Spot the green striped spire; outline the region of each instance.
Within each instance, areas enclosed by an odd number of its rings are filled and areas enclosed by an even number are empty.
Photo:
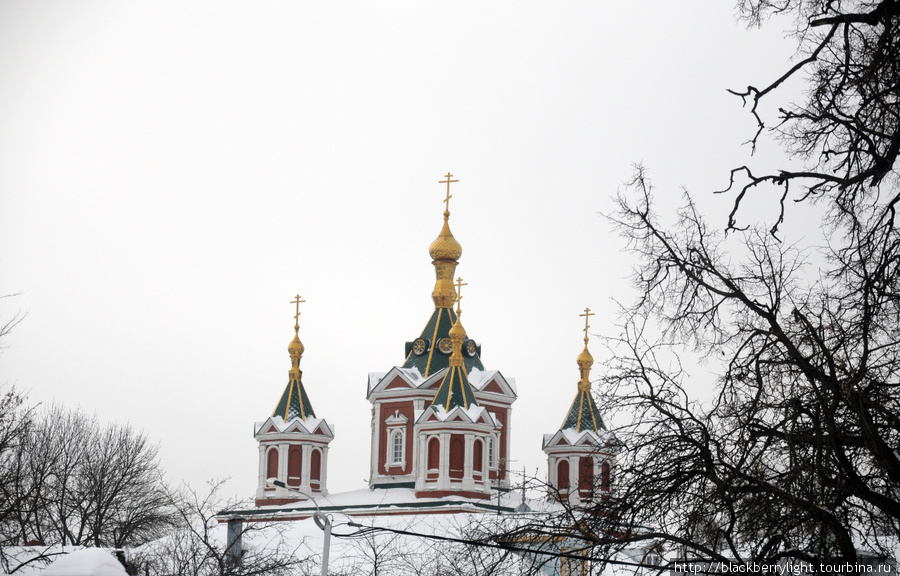
[[[466,368],[464,363],[462,351],[462,342],[466,335],[459,317],[458,309],[456,321],[449,333],[452,347],[452,351],[449,361],[449,368],[431,403],[432,406],[443,406],[448,412],[457,406],[467,409],[471,406],[478,404],[471,386],[468,381]]]
[[[286,423],[294,417],[304,419],[308,417],[316,417],[302,382],[302,372],[298,366],[305,348],[299,338],[299,304],[305,302],[298,294],[291,303],[296,305],[295,324],[295,336],[289,344],[288,349],[292,365],[289,371],[289,382],[272,416],[281,416]]]
[[[295,417],[302,419],[315,416],[311,403],[302,383],[301,378],[292,378],[286,387],[274,411],[273,416],[281,416],[286,423]]]
[[[584,340],[584,348],[577,358],[577,362],[581,377],[578,384],[578,392],[560,429],[574,429],[580,432],[587,430],[598,432],[606,429],[592,396],[589,376],[594,360],[588,349],[588,341],[589,317],[595,315],[586,307],[584,314],[579,315],[585,317]]]
[[[449,332],[458,317],[453,309],[448,307],[437,307],[433,312],[417,340],[407,343],[407,355],[403,364],[402,368],[417,368],[424,377],[432,375],[449,366],[450,350],[445,344],[449,339]],[[467,352],[462,354],[466,373],[474,369],[485,370],[480,358],[480,346],[473,344],[469,345],[470,339],[464,338],[463,347],[472,347],[471,353]]]
[[[601,418],[595,403],[589,391],[579,390],[579,391],[569,410],[561,429],[571,428],[581,432],[587,430],[598,432],[606,429],[605,425]]]

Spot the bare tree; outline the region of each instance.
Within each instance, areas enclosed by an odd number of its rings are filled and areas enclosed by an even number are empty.
[[[223,509],[237,507],[235,503],[227,507],[220,494],[224,481],[211,481],[205,494],[186,486],[178,491],[169,491],[168,497],[178,516],[177,527],[164,537],[139,549],[133,561],[155,575],[162,576],[252,576],[256,575],[285,576],[300,573],[312,563],[302,554],[301,542],[291,546],[284,534],[290,523],[244,522],[238,534],[245,548],[239,562],[231,561],[226,551],[226,536],[225,525],[220,523],[217,517]]]
[[[161,529],[170,526],[172,517],[159,463],[157,447],[151,444],[144,433],[135,431],[128,425],[112,424],[103,428],[93,440],[94,444],[87,448],[81,470],[80,488],[85,501],[89,502],[87,520],[93,545],[119,547],[136,544],[159,536]]]
[[[639,171],[628,194],[621,197],[617,223],[643,262],[635,277],[642,296],[625,314],[622,335],[607,340],[610,348],[601,403],[611,412],[632,414],[632,421],[616,431],[625,446],[617,461],[615,486],[610,496],[582,509],[568,508],[554,519],[522,529],[519,534],[578,533],[592,554],[610,558],[636,543],[664,542],[666,548],[680,551],[680,558],[771,563],[786,559],[816,563],[856,559],[859,544],[888,558],[900,525],[900,389],[896,376],[900,371],[900,309],[892,267],[900,253],[884,250],[885,245],[900,247],[900,235],[882,227],[881,233],[895,238],[886,244],[879,236],[848,236],[851,247],[831,248],[823,256],[828,265],[818,277],[803,276],[803,256],[763,231],[749,230],[741,240],[742,251],[724,249],[725,237],[707,227],[689,196],[673,233],[660,228],[652,211],[649,184]],[[686,346],[723,366],[715,396],[707,403],[689,394],[688,378],[673,351]]]
[[[389,576],[407,572],[410,566],[414,566],[424,562],[421,543],[407,538],[399,538],[394,534],[372,530],[361,529],[351,540],[350,553],[346,555],[353,567],[351,573],[369,576]]]
[[[730,190],[737,186],[738,190],[727,228],[737,228],[737,213],[747,192],[760,186],[773,185],[781,189],[780,215],[770,230],[776,233],[784,218],[785,200],[823,199],[835,217],[850,216],[856,207],[877,202],[884,210],[882,223],[892,225],[897,200],[896,167],[900,146],[900,6],[896,0],[738,0],[742,20],[753,26],[767,25],[774,18],[792,18],[799,60],[760,89],[750,84],[746,90],[732,90],[750,105],[759,128],[750,140],[754,151],[767,126],[766,120],[759,112],[760,103],[777,97],[779,89],[795,77],[805,82],[805,100],[779,106],[779,121],[771,130],[794,158],[805,162],[801,169],[782,169],[773,173],[755,174],[748,165],[733,169]],[[735,179],[741,177],[747,179],[738,185]]]
[[[4,350],[8,345],[6,343],[6,339],[10,332],[25,318],[26,314],[20,310],[18,311],[0,324],[0,351]],[[21,293],[15,293],[9,294],[0,295],[0,300],[21,295]]]
[[[385,523],[372,519],[360,523],[353,521],[347,524],[356,531],[335,533],[341,544],[340,560],[331,568],[334,574],[368,574],[373,576],[424,575],[453,576],[475,574],[487,576],[528,576],[548,573],[557,559],[558,546],[555,541],[535,544],[534,540],[520,541],[498,538],[498,535],[508,532],[517,521],[506,516],[498,517],[491,514],[475,514],[412,516],[399,524],[395,519]]]
[[[137,545],[159,536],[173,521],[156,447],[151,444],[145,435],[121,424],[102,425],[80,412],[53,405],[39,414],[27,434],[22,435],[15,458],[20,473],[8,486],[9,491],[16,494],[19,504],[14,513],[16,532],[22,542],[36,540],[47,544],[84,545],[119,547]]]
[[[767,128],[758,104],[776,97],[780,87],[791,77],[806,82],[805,100],[782,106],[774,134],[803,168],[756,174],[748,164],[730,171],[734,205],[722,232],[707,224],[697,199],[686,193],[674,224],[663,224],[654,208],[651,187],[641,167],[617,197],[617,210],[609,217],[639,260],[633,278],[639,297],[623,309],[620,333],[609,338],[601,402],[610,413],[631,416],[616,432],[624,446],[617,460],[611,496],[579,509],[570,506],[548,521],[518,528],[514,534],[578,534],[594,555],[612,558],[631,546],[660,543],[683,558],[766,562],[801,561],[815,563],[857,559],[860,546],[890,558],[900,525],[900,237],[895,220],[900,191],[896,164],[900,148],[900,2],[893,0],[739,0],[741,15],[754,26],[782,16],[793,17],[799,60],[764,87],[735,91],[749,103],[760,127],[750,140],[755,148]],[[770,225],[737,224],[746,195],[767,185],[781,189],[777,219]],[[790,197],[804,220],[821,218],[822,237],[804,249],[784,244],[785,202]],[[678,354],[695,354],[719,372],[707,395],[699,395]]]
[[[25,405],[25,397],[13,387],[2,384],[0,388],[0,548],[5,543],[9,525],[13,522],[25,496],[15,489],[22,472],[23,463],[20,457],[23,439],[26,438],[32,426],[32,410]],[[9,319],[0,324],[0,352],[6,348],[6,339],[11,330],[24,318],[24,314],[19,311]],[[0,299],[16,296],[17,294],[0,295]]]
[[[27,437],[32,424],[32,413],[24,404],[24,398],[12,387],[0,387],[0,564],[7,573],[10,569],[10,560],[6,553],[6,546],[16,543],[16,522],[18,514],[29,494],[20,492],[17,488],[23,473],[23,462],[20,456],[22,452],[21,445],[23,438]]]

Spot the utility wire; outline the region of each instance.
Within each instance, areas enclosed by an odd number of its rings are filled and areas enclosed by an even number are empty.
[[[586,556],[575,553],[548,551],[518,546],[510,544],[502,544],[421,533],[398,529],[383,527],[362,525],[354,522],[345,523],[360,530],[350,534],[343,534],[332,532],[332,536],[343,538],[359,538],[375,532],[388,532],[401,535],[413,536],[430,539],[486,547],[510,551],[545,555],[554,557],[601,562],[626,566],[662,569],[662,567],[648,565],[640,563]]]

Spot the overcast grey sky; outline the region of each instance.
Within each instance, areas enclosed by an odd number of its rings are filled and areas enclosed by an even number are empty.
[[[366,374],[402,363],[405,342],[418,336],[431,311],[434,276],[427,248],[441,229],[445,173],[454,173],[451,228],[464,250],[457,273],[466,281],[463,321],[470,336],[483,344],[483,364],[517,380],[519,395],[511,420],[513,468],[546,471],[540,435],[557,430],[576,391],[584,307],[593,308],[592,333],[615,332],[615,299],[629,301],[630,258],[600,215],[636,161],[647,165],[664,207],[675,205],[681,185],[695,193],[714,214],[729,200],[709,194],[727,183],[727,168],[748,162],[753,119],[725,89],[764,84],[794,55],[777,28],[750,32],[738,23],[730,1],[398,2],[46,2],[0,1],[0,293],[24,292],[0,303],[3,319],[20,309],[29,312],[0,358],[0,380],[29,391],[32,402],[59,402],[143,429],[160,446],[163,463],[172,481],[232,477],[231,491],[248,497],[255,487],[257,454],[251,424],[270,415],[287,380],[294,294],[304,296],[299,335],[307,348],[300,366],[314,409],[337,429],[329,458],[329,490],[359,489],[368,475],[370,406],[365,399]]]

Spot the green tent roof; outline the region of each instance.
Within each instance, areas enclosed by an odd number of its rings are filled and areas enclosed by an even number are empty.
[[[478,404],[471,386],[468,381],[466,371],[464,367],[454,366],[450,366],[442,382],[431,403],[432,406],[442,406],[448,411],[457,406],[460,406],[465,409]]]
[[[301,378],[291,378],[281,397],[272,416],[281,416],[286,423],[295,417],[302,419],[315,416],[311,403],[302,383]]]
[[[452,308],[440,307],[435,309],[422,332],[420,338],[428,344],[422,354],[417,354],[412,342],[407,342],[407,355],[402,368],[417,368],[422,375],[427,377],[449,366],[450,352],[448,346],[446,354],[440,350],[440,341],[446,339],[449,344],[449,331],[456,320],[456,314]],[[474,368],[484,370],[480,357],[481,349],[480,345],[474,345],[475,352],[472,356],[466,352],[470,340],[466,338],[463,342],[463,357],[466,373]]]
[[[579,390],[577,395],[571,406],[561,429],[575,429],[580,432],[587,430],[591,430],[595,432],[606,429],[592,396],[589,391]]]

